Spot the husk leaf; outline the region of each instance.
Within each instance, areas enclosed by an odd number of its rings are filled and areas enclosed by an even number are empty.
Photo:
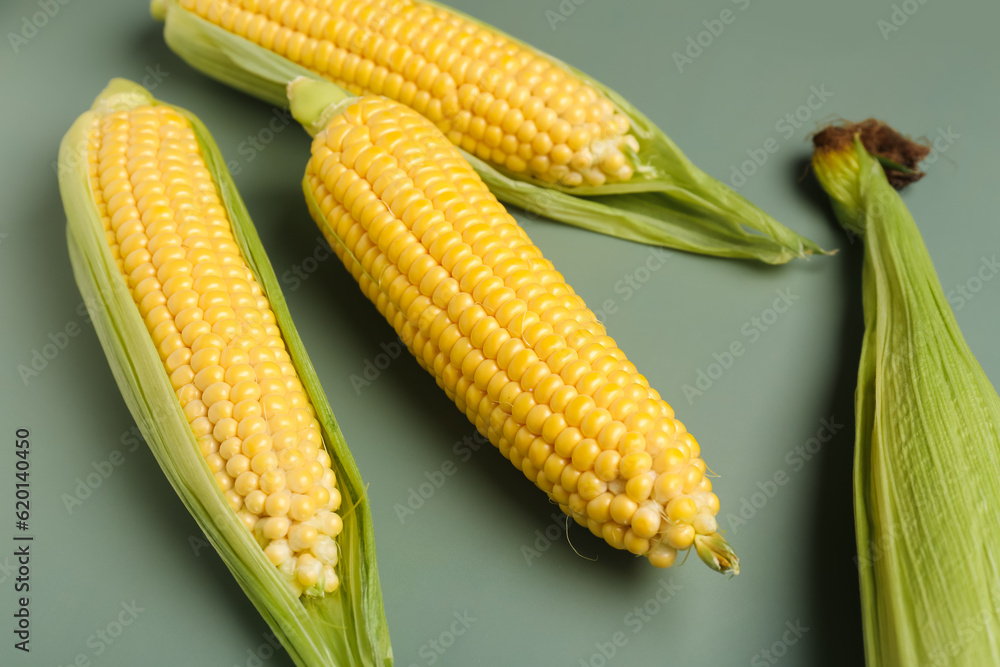
[[[856,396],[855,511],[867,667],[942,665],[969,667],[1000,665],[1000,399],[963,338],[915,222],[877,160],[856,137],[841,149],[817,148],[812,161],[819,180],[830,196],[841,224],[864,237],[863,299],[865,326]]]

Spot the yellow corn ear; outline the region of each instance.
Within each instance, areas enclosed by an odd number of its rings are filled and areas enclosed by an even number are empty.
[[[242,257],[190,123],[177,112],[165,106],[141,105],[93,118],[88,159],[92,192],[98,205],[110,249],[158,351],[205,460],[231,506],[297,591],[331,592],[337,588],[335,539],[343,525],[336,512],[341,499],[315,414],[282,339],[267,297]]]
[[[466,15],[428,0],[151,0],[152,16],[165,22],[164,37],[169,47],[191,65],[210,76],[272,104],[302,108],[293,89],[297,79],[326,84],[326,97],[344,99],[352,94],[377,93],[414,108],[429,118],[462,152],[493,193],[504,202],[571,225],[615,237],[723,257],[745,257],[776,264],[826,250],[777,222],[731,189],[698,169],[659,127],[615,91],[570,66]],[[296,118],[310,125],[314,118],[296,113]]]
[[[453,145],[432,123],[408,108],[382,97],[367,96],[347,103],[315,137],[304,183],[312,214],[342,261],[419,361],[483,435],[569,515],[613,546],[648,558],[655,566],[670,567],[680,551],[695,545],[705,562],[721,572],[738,573],[738,560],[717,531],[715,516],[720,508],[696,440],[622,352],[598,320],[491,193]]]
[[[451,141],[469,153],[506,169],[570,187],[629,181],[634,171],[626,150],[638,150],[636,139],[628,134],[630,122],[603,93],[557,63],[489,29],[443,9],[410,0],[293,0],[179,0],[179,5],[202,18],[321,75],[356,94],[375,93],[403,103],[429,118]]]
[[[370,517],[359,477],[288,315],[274,276],[210,136],[192,115],[157,101],[133,83],[116,79],[66,135],[60,153],[60,184],[68,219],[68,236],[74,272],[123,395],[166,475],[249,596],[299,665],[378,664],[391,660],[373,551]],[[338,515],[342,500],[349,502],[349,514]]]

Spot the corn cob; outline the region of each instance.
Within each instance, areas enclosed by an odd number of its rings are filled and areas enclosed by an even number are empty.
[[[196,120],[181,110],[157,102],[136,85],[116,79],[68,133],[61,150],[60,181],[69,218],[69,237],[73,267],[124,395],[168,477],[298,664],[381,664],[382,658],[370,648],[386,643],[374,559],[362,563],[372,546],[367,507],[354,507],[347,524],[337,512],[343,498],[360,503],[360,482],[284,307],[274,277],[227,180],[219,174],[220,156]],[[356,616],[364,641],[343,636],[326,639],[322,626]],[[349,576],[363,577],[372,590],[359,597],[357,581],[342,593],[337,568],[347,565]],[[371,612],[357,614],[356,608],[377,601]],[[343,563],[337,539],[348,540]]]
[[[814,243],[784,227],[730,189],[698,169],[658,127],[615,92],[570,67],[475,20],[431,2],[407,0],[152,0],[153,15],[164,20],[167,44],[191,64],[212,76],[272,103],[289,106],[285,88],[295,77],[306,76],[338,84],[343,95],[373,93],[392,98],[424,114],[459,148],[494,193],[503,201],[572,225],[626,239],[719,256],[752,258],[773,264],[824,251]],[[603,195],[599,200],[576,195]]]
[[[315,414],[288,354],[266,297],[241,255],[189,123],[177,112],[165,106],[139,106],[93,119],[88,153],[92,190],[101,214],[109,247],[156,346],[208,467],[232,508],[260,542],[270,560],[289,575],[297,591],[331,592],[337,588],[335,543],[343,524],[336,512],[341,499]]]
[[[630,181],[634,171],[624,150],[634,152],[640,148],[634,136],[627,134],[631,122],[598,90],[529,49],[448,11],[409,0],[362,0],[289,2],[282,0],[179,0],[181,7],[325,77],[356,94],[373,93],[401,102],[427,117],[454,143],[480,158],[519,173],[568,186]]]
[[[705,562],[721,572],[738,573],[738,561],[718,532],[715,516],[720,508],[697,442],[619,348],[600,323],[437,128],[411,109],[379,96],[366,96],[342,104],[315,138],[303,185],[312,213],[342,261],[423,366],[484,436],[567,514],[613,546],[648,558],[655,567],[670,567],[680,551],[695,546]]]

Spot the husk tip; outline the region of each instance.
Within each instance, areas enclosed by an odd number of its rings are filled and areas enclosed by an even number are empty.
[[[150,7],[150,12],[154,20],[162,22],[166,20],[167,6],[166,0],[151,0]]]
[[[804,258],[808,259],[814,256],[835,256],[840,252],[840,248],[826,249],[818,246],[815,248],[806,250],[804,253]]]
[[[809,247],[801,246],[798,258],[805,259],[807,260],[815,256],[831,256],[835,255],[839,252],[839,248],[834,248],[829,250],[815,244],[811,244]]]
[[[128,79],[116,77],[110,80],[108,84],[101,92],[94,101],[91,110],[102,114],[106,114],[128,109],[153,102],[153,97],[144,87]]]
[[[739,559],[731,547],[721,534],[717,532],[710,535],[698,535],[695,539],[695,548],[700,558],[711,568],[716,571],[731,577],[736,576],[740,573],[740,566]]]
[[[314,80],[306,76],[296,76],[287,84],[286,89],[289,100],[302,92],[305,89],[309,87]]]

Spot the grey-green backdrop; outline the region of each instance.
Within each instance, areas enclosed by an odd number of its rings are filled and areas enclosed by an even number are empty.
[[[779,268],[674,253],[644,273],[650,249],[514,213],[548,256],[595,309],[608,302],[608,329],[699,438],[723,504],[721,523],[742,558],[743,574],[728,581],[696,560],[666,572],[606,547],[575,526],[570,533],[576,556],[545,498],[489,446],[472,453],[465,440],[474,430],[407,354],[391,361],[367,386],[354,382],[394,339],[390,330],[335,259],[313,262],[318,236],[298,189],[309,141],[299,128],[273,121],[282,130],[258,150],[249,141],[272,123],[273,109],[196,74],[169,51],[144,2],[16,0],[0,7],[2,82],[0,259],[3,445],[0,449],[0,663],[7,665],[291,665],[287,655],[270,649],[264,624],[176,499],[148,451],[132,435],[133,422],[116,388],[71,276],[53,163],[62,134],[112,76],[125,76],[155,87],[155,95],[201,115],[230,161],[322,381],[370,489],[386,608],[398,665],[859,665],[861,642],[851,508],[852,398],[861,331],[860,248],[839,231],[807,167],[809,133],[822,121],[878,116],[937,147],[926,178],[906,194],[967,338],[991,378],[1000,382],[998,171],[998,5],[988,0],[846,0],[836,3],[742,0],[689,3],[648,0],[453,0],[457,6],[581,68],[616,88],[665,128],[695,162],[739,189],[790,227],[841,253]],[[14,431],[22,426],[31,432],[31,653],[14,650]],[[36,376],[18,372],[49,344],[61,348]],[[730,361],[727,352],[735,342],[744,352]]]

